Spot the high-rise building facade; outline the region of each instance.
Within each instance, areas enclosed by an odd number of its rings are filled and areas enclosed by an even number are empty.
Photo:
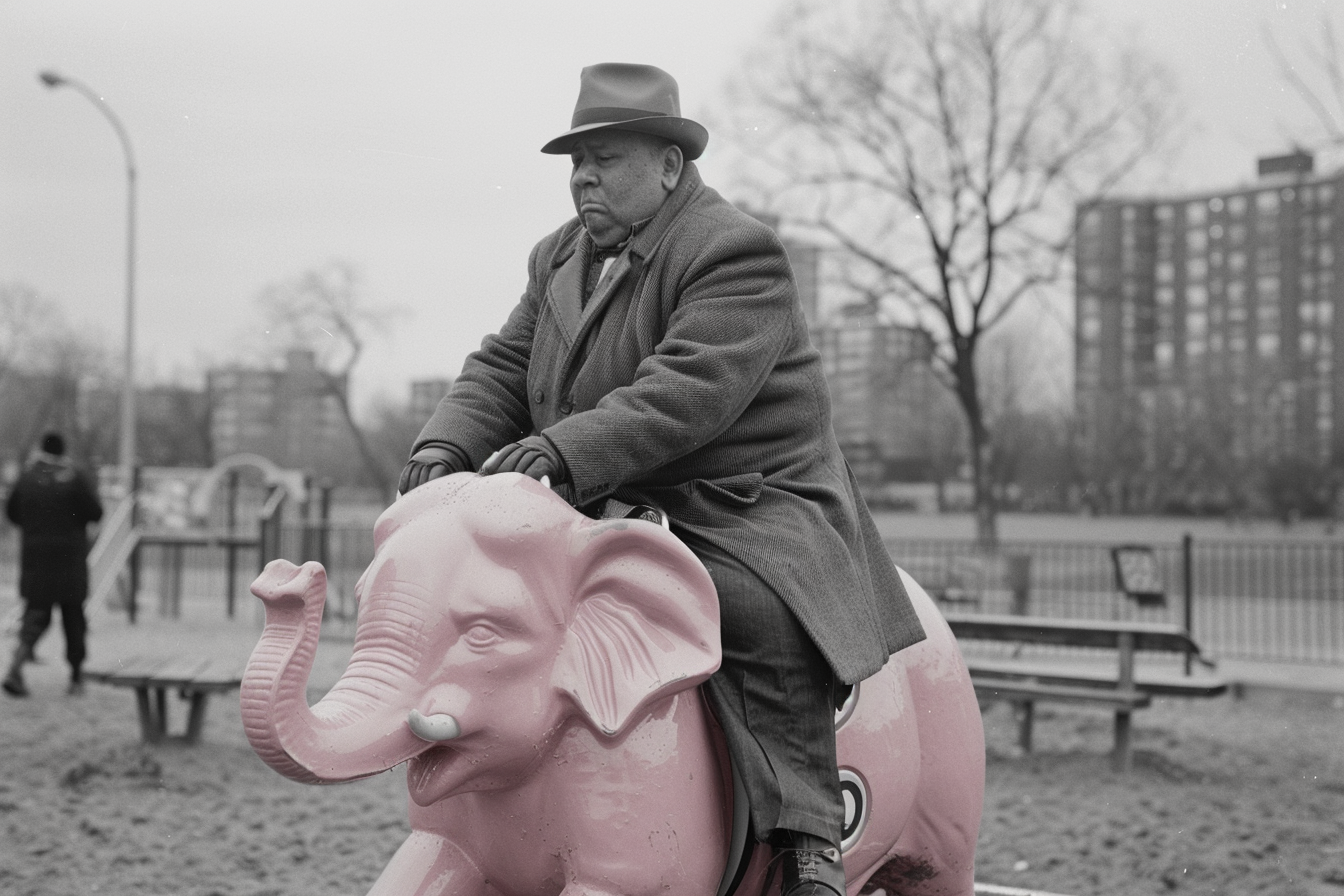
[[[957,475],[964,441],[962,417],[950,392],[935,377],[932,366],[933,344],[928,332],[893,322],[873,304],[853,303],[830,309],[822,308],[822,248],[781,235],[795,278],[810,337],[820,353],[830,392],[833,425],[845,456],[859,481],[868,487],[894,481],[947,479]],[[781,222],[778,216],[748,209],[748,213],[777,231]]]
[[[940,469],[938,462],[948,460],[962,441],[948,438],[960,416],[947,389],[936,380],[932,368],[933,342],[928,332],[892,322],[869,304],[854,304],[838,308],[813,327],[811,335],[821,355],[831,397],[833,425],[842,450],[860,482],[870,486],[894,480],[926,480],[944,477],[956,468]]]
[[[1093,478],[1128,494],[1128,503],[1160,507],[1168,495],[1197,493],[1214,502],[1236,501],[1236,491],[1268,463],[1290,458],[1325,467],[1344,464],[1344,348],[1344,171],[1316,174],[1310,154],[1298,153],[1260,160],[1258,181],[1232,189],[1180,196],[1093,201],[1077,208],[1075,395],[1083,445]]]
[[[234,365],[210,370],[206,377],[211,406],[210,436],[216,460],[240,453],[258,453],[281,467],[311,469],[340,465],[337,461],[352,454],[353,439],[340,408],[340,397],[333,389],[344,391],[348,385],[342,380],[330,386],[326,375],[317,368],[311,351],[297,350],[287,352],[285,368],[276,369],[257,368]]]

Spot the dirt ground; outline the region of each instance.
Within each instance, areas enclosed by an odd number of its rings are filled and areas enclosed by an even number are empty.
[[[1013,720],[1006,706],[987,708],[988,781],[977,863],[978,881],[1066,894],[1109,896],[1179,893],[1344,896],[1344,709],[1327,702],[1260,696],[1245,700],[1161,701],[1136,716],[1136,769],[1124,776],[1109,769],[1110,719],[1103,711],[1038,708],[1033,755],[1017,755]],[[58,634],[53,632],[38,650],[47,662],[28,671],[33,697],[0,701],[0,891],[13,896],[68,896],[93,893],[201,896],[364,894],[406,833],[404,776],[399,771],[345,786],[315,787],[288,782],[259,762],[243,738],[236,697],[214,698],[201,745],[141,746],[131,693],[92,682],[83,697],[66,697]],[[141,642],[186,647],[180,622],[95,629],[94,659]],[[238,626],[210,636],[212,648],[245,659],[256,631]],[[312,697],[316,699],[344,665],[340,644],[320,650]],[[171,697],[174,727],[183,724],[183,708]]]

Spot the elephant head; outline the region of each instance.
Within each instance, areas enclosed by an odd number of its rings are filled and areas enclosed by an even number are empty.
[[[374,528],[375,557],[355,587],[360,607],[351,659],[339,682],[315,705],[308,706],[306,688],[319,634],[327,580],[320,564],[272,561],[251,588],[265,604],[266,626],[245,672],[241,696],[246,733],[258,756],[287,777],[314,784],[344,781],[375,774],[409,760],[408,785],[412,799],[422,807],[457,793],[510,787],[524,777],[572,725],[587,725],[598,738],[618,738],[664,697],[705,680],[719,666],[718,606],[711,580],[695,556],[669,532],[643,521],[596,521],[579,514],[541,484],[520,475],[456,474],[416,488],[383,513]]]

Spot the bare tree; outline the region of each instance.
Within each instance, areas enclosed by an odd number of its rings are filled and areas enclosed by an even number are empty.
[[[1070,258],[1074,202],[1112,190],[1153,147],[1167,126],[1169,86],[1159,68],[1132,52],[1105,63],[1071,0],[813,0],[792,6],[732,91],[733,127],[751,167],[747,185],[788,222],[840,250],[851,290],[898,305],[908,323],[925,328],[936,340],[938,369],[966,416],[979,539],[990,545],[997,540],[996,505],[991,480],[993,441],[976,362],[981,340],[1022,299],[1059,283]]]
[[[395,483],[354,415],[348,388],[353,372],[363,357],[369,336],[383,329],[395,313],[394,309],[369,305],[361,290],[358,272],[350,262],[335,260],[290,279],[264,287],[258,299],[273,334],[278,335],[288,346],[305,348],[314,352],[318,371],[327,392],[336,402],[353,438],[365,472],[381,491],[390,496]]]
[[[1308,43],[1291,55],[1282,48],[1268,24],[1262,24],[1262,34],[1281,77],[1309,108],[1318,128],[1327,140],[1335,144],[1344,143],[1344,57],[1331,20],[1324,12],[1321,17],[1321,27],[1317,34],[1318,44]]]
[[[95,409],[85,400],[112,377],[104,350],[85,334],[67,322],[58,304],[23,282],[0,283],[0,418],[5,424],[0,431],[0,455],[17,459],[35,442],[44,428],[58,428],[72,440],[72,449],[83,461],[103,456],[104,427]]]
[[[42,297],[32,286],[16,281],[0,283],[0,392],[4,388],[7,377],[24,368],[37,366],[45,353],[44,348],[58,338],[66,330],[56,304]]]

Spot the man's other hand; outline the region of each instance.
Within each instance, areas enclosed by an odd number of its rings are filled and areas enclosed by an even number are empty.
[[[517,472],[537,480],[548,479],[550,485],[556,485],[568,479],[567,470],[563,459],[551,441],[544,435],[528,437],[505,446],[487,459],[480,469],[482,475],[509,472]]]
[[[400,494],[406,494],[411,490],[427,482],[453,473],[470,471],[470,461],[462,451],[455,446],[444,443],[432,443],[423,447],[412,456],[401,473],[398,489]]]

